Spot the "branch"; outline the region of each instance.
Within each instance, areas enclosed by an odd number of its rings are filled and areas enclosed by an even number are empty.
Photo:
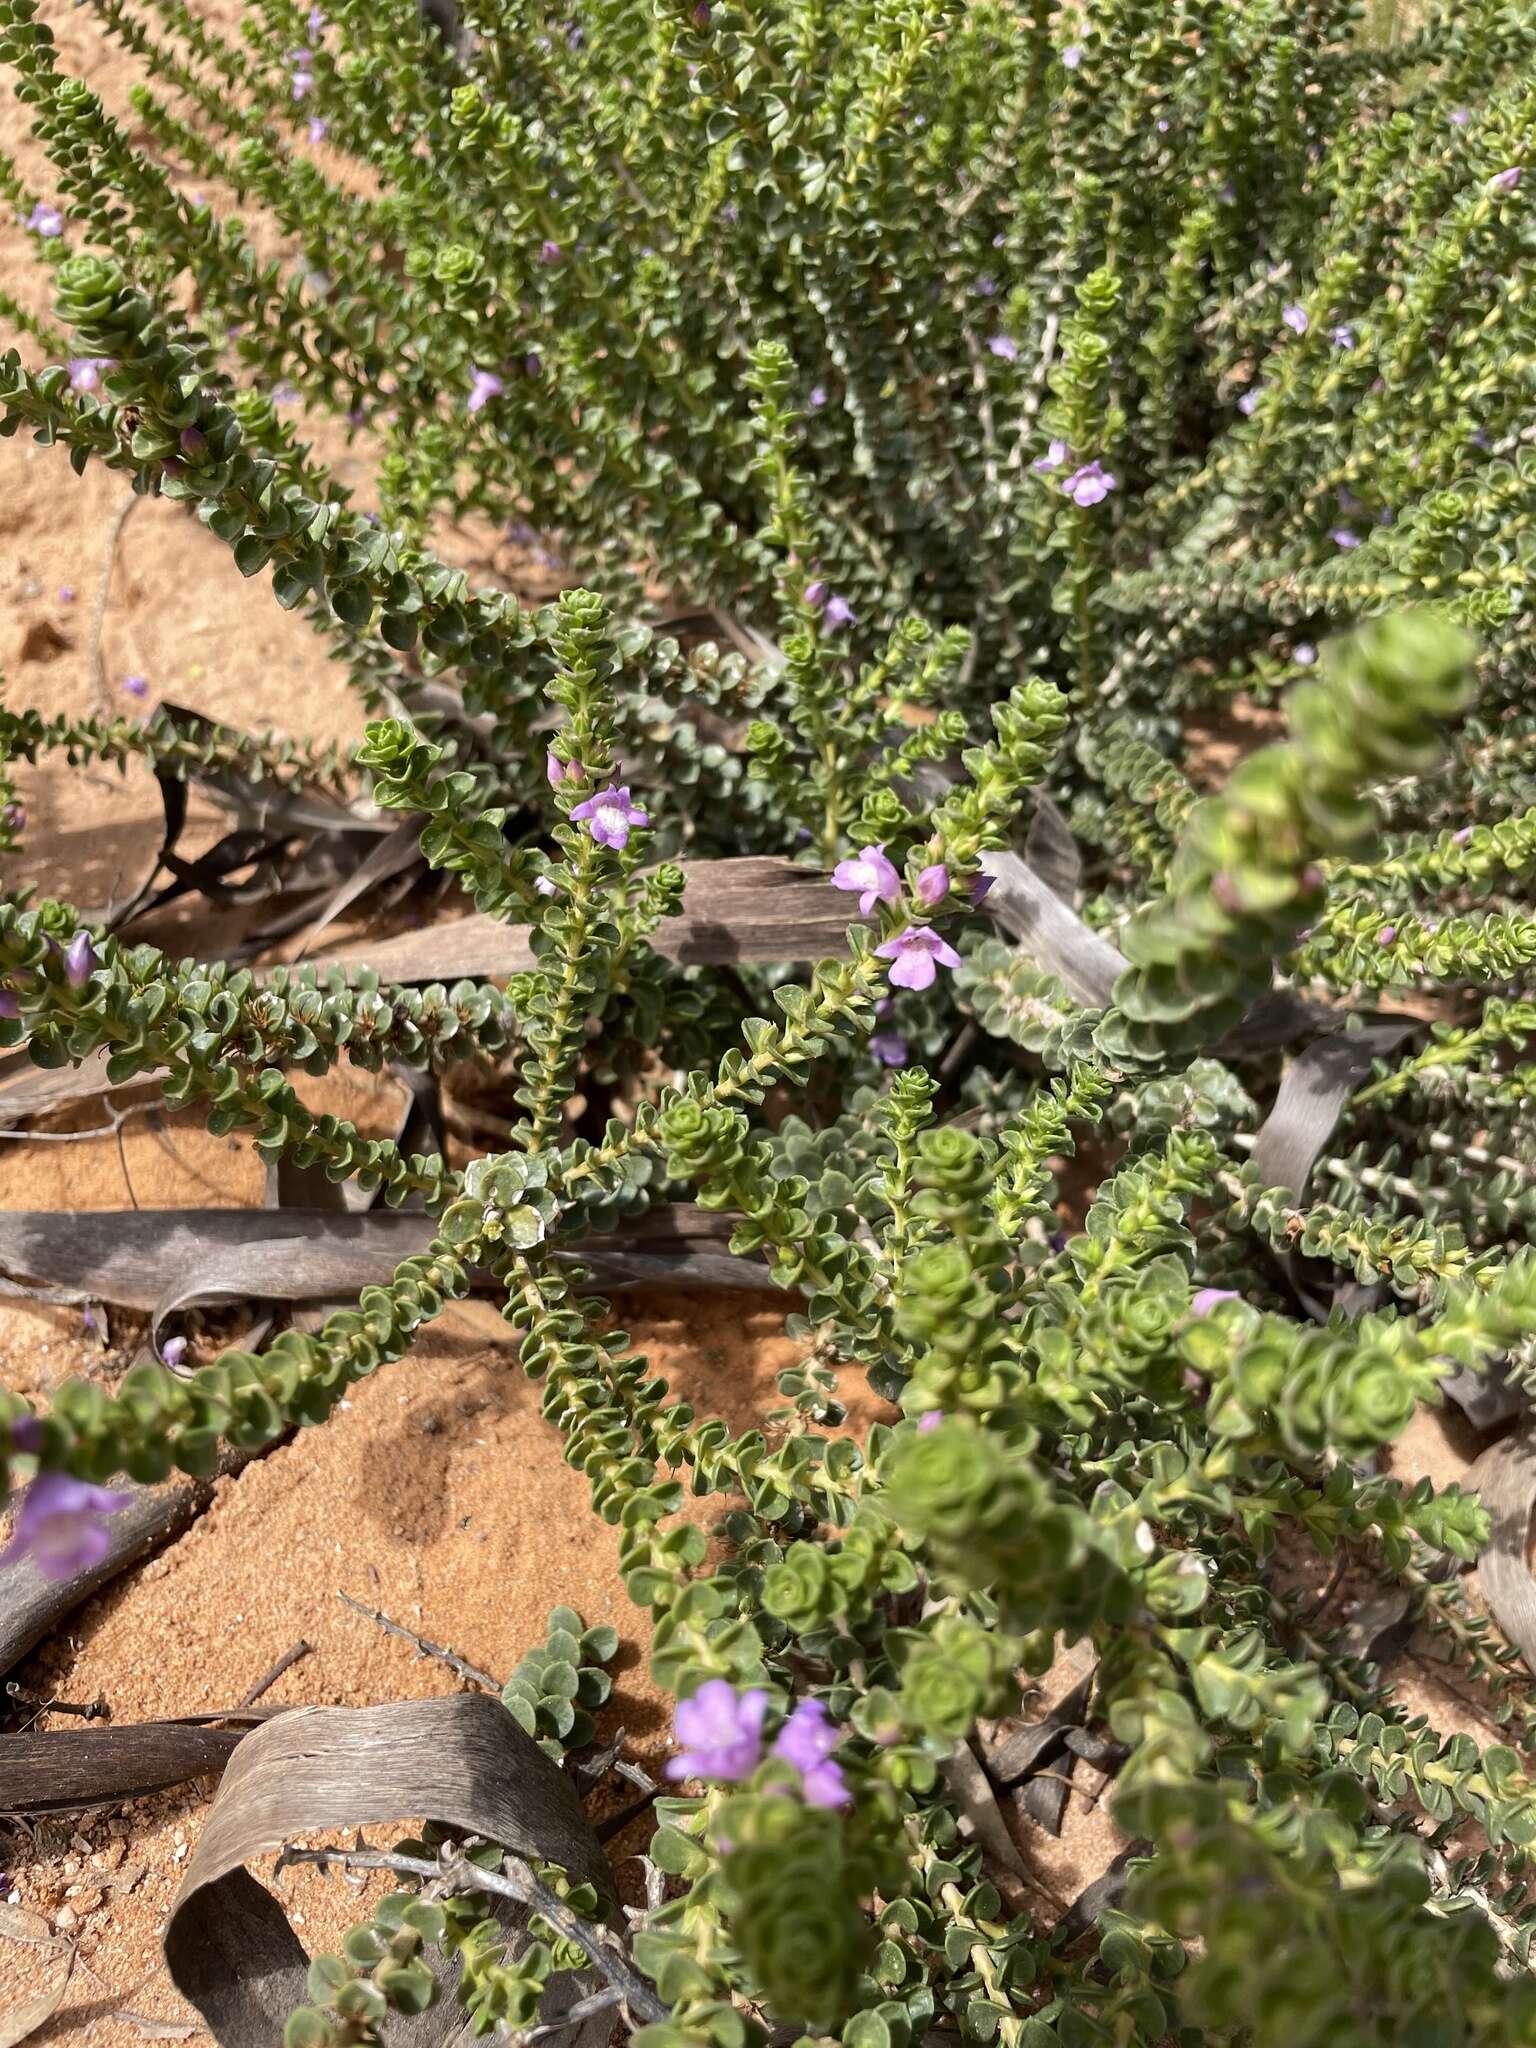
[[[581,1947],[592,1964],[622,2000],[632,2019],[648,2023],[669,2020],[670,2012],[640,1975],[611,1934],[575,1913],[514,1856],[506,1851],[501,1872],[482,1869],[466,1861],[459,1845],[445,1850],[440,1862],[383,1852],[334,1849],[304,1849],[285,1846],[279,1864],[337,1864],[350,1869],[386,1870],[437,1882],[444,1891],[455,1892],[485,1891],[516,1900],[537,1912],[561,1937]]]

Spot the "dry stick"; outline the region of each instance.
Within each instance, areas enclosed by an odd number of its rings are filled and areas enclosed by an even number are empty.
[[[129,496],[119,508],[109,532],[104,559],[90,624],[88,644],[88,667],[93,686],[107,714],[111,715],[112,701],[106,683],[101,657],[101,640],[119,541],[129,516],[141,499],[135,492]]]
[[[312,1646],[305,1640],[301,1638],[292,1645],[263,1676],[259,1678],[238,1703],[236,1711],[240,1711],[251,1706],[291,1667],[312,1651]]]
[[[614,1938],[601,1928],[579,1916],[536,1877],[522,1861],[504,1850],[503,1871],[490,1871],[468,1863],[458,1851],[446,1852],[440,1862],[382,1852],[335,1849],[300,1849],[284,1845],[278,1868],[293,1864],[337,1864],[350,1869],[386,1870],[430,1880],[448,1892],[488,1891],[531,1907],[563,1937],[581,1947],[594,1967],[618,1993],[634,2019],[660,2023],[671,2017],[668,2009],[644,1981]]]
[[[502,1689],[501,1682],[462,1658],[451,1649],[434,1643],[406,1627],[392,1620],[383,1613],[360,1602],[339,1588],[336,1596],[352,1610],[377,1624],[387,1632],[413,1644],[419,1652],[444,1663],[461,1676],[499,1696]]]

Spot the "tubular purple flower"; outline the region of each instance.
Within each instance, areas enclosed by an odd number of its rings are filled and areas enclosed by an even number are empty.
[[[856,615],[847,600],[838,594],[833,594],[827,601],[823,615],[826,626],[833,631],[840,630],[856,622]]]
[[[322,117],[312,116],[309,120],[307,127],[307,139],[311,145],[318,145],[324,141],[328,133],[328,123]]]
[[[814,1766],[802,1774],[802,1792],[807,1804],[819,1807],[833,1809],[852,1805],[852,1798],[841,1765],[829,1760]]]
[[[932,1409],[923,1413],[919,1418],[917,1424],[918,1433],[930,1433],[940,1427],[946,1418],[943,1409]]]
[[[1342,323],[1333,327],[1330,336],[1333,346],[1345,350],[1352,349],[1356,344],[1355,330],[1348,323]]]
[[[631,803],[629,787],[611,785],[573,808],[570,814],[572,821],[587,822],[592,837],[597,844],[615,850],[621,850],[627,845],[631,828],[649,826],[648,814]]]
[[[1338,527],[1330,531],[1329,537],[1339,549],[1349,550],[1359,547],[1361,543],[1359,536],[1350,529],[1343,527]]]
[[[829,1757],[840,1739],[839,1731],[830,1724],[825,1704],[816,1698],[806,1698],[799,1703],[780,1731],[772,1746],[771,1754],[789,1763],[797,1770],[804,1773]]]
[[[1310,324],[1309,317],[1305,309],[1299,305],[1292,305],[1284,308],[1281,317],[1284,324],[1293,332],[1299,336],[1307,334]]]
[[[817,385],[809,392],[808,403],[810,409],[817,410],[824,408],[828,401],[828,394],[825,386]]]
[[[13,1564],[28,1556],[44,1576],[57,1581],[68,1580],[103,1563],[109,1553],[111,1541],[106,1517],[130,1504],[131,1494],[125,1490],[110,1491],[57,1472],[47,1472],[36,1478],[22,1499],[11,1541],[0,1555],[0,1565]]]
[[[826,601],[827,587],[824,581],[814,579],[803,591],[803,602],[812,609],[819,609]]]
[[[1237,401],[1238,409],[1245,417],[1251,417],[1259,405],[1263,390],[1262,385],[1252,387],[1241,394]]]
[[[859,893],[859,910],[862,915],[869,915],[876,901],[892,903],[898,900],[901,892],[900,878],[896,869],[886,856],[883,843],[864,847],[856,857],[846,858],[835,865],[831,885],[840,890]]]
[[[59,587],[57,594],[57,599],[60,604],[66,605],[70,604],[75,600],[76,592],[74,586],[64,585]]]
[[[1523,166],[1511,166],[1494,175],[1489,181],[1489,189],[1502,194],[1512,193],[1519,188],[1523,177]]]
[[[115,359],[100,357],[71,358],[68,365],[70,390],[79,396],[93,392],[99,387],[103,374],[116,366]]]
[[[561,245],[553,239],[545,239],[542,243],[540,251],[540,261],[546,265],[552,265],[562,261],[563,251]]]
[[[1459,829],[1451,836],[1454,844],[1465,844],[1471,837],[1474,829],[1471,825]]]
[[[1297,642],[1292,651],[1293,659],[1299,666],[1310,666],[1316,663],[1317,656],[1317,649],[1311,642]]]
[[[475,367],[472,373],[471,386],[466,403],[466,410],[472,414],[479,411],[492,399],[501,395],[504,389],[503,380],[493,372]]]
[[[897,1032],[878,1032],[871,1034],[868,1042],[869,1050],[882,1065],[891,1068],[902,1068],[909,1062],[909,1045],[905,1037]]]
[[[1061,54],[1061,61],[1064,67],[1070,71],[1075,71],[1081,64],[1084,54],[1084,45],[1073,43],[1064,47]]]
[[[1380,946],[1385,947],[1389,946],[1395,942],[1397,935],[1397,928],[1391,924],[1383,927],[1377,935],[1376,943]]]
[[[26,824],[26,814],[24,806],[19,802],[12,802],[5,805],[0,817],[8,830],[21,830]]]
[[[959,954],[929,926],[915,926],[874,948],[876,955],[890,961],[889,979],[892,985],[922,991],[934,983],[938,966],[954,969],[962,964]]]
[[[1206,1316],[1222,1302],[1241,1299],[1239,1291],[1207,1286],[1197,1291],[1190,1302],[1190,1312],[1197,1316]]]
[[[125,693],[138,699],[142,699],[147,696],[149,687],[147,679],[143,675],[135,673],[125,676],[121,686]]]
[[[688,1699],[678,1704],[674,1729],[681,1753],[667,1762],[664,1775],[674,1783],[690,1778],[732,1782],[747,1778],[756,1768],[762,1755],[762,1729],[769,1701],[768,1691],[755,1687],[739,1695],[727,1680],[709,1679]]]
[[[1089,508],[1099,505],[1118,485],[1118,480],[1114,474],[1105,471],[1096,459],[1080,467],[1062,483],[1062,489],[1079,508]]]
[[[100,962],[89,933],[81,929],[74,936],[65,952],[66,978],[70,987],[78,989],[84,986]]]
[[[539,875],[534,878],[533,886],[536,893],[542,897],[548,898],[554,896],[558,893],[557,886],[552,879],[545,875]]]
[[[182,1335],[174,1335],[161,1346],[160,1355],[163,1363],[173,1371],[183,1363],[188,1347],[188,1339]]]
[[[917,878],[914,891],[917,899],[924,907],[933,908],[949,893],[950,882],[947,868],[942,864],[935,864],[924,868]]]
[[[1017,362],[1020,354],[1018,343],[1010,336],[1004,333],[992,336],[988,343],[989,350],[994,356],[1011,363]]]
[[[1032,466],[1036,472],[1046,473],[1059,469],[1068,458],[1070,453],[1068,443],[1061,439],[1051,439],[1045,455],[1035,460]]]
[[[296,102],[300,102],[307,97],[314,85],[313,73],[301,70],[294,73],[291,86],[291,97]]]
[[[64,233],[64,218],[60,210],[39,201],[25,218],[23,226],[43,239],[56,239]]]

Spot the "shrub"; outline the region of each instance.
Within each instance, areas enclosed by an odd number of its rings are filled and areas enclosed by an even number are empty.
[[[670,2012],[645,2045],[760,2041],[766,2020],[883,2048],[937,2032],[1014,2047],[1245,2037],[1264,2044],[1536,2041],[1523,1880],[1536,1796],[1513,1748],[1442,1739],[1315,1615],[1304,1565],[1337,1556],[1404,1587],[1507,1717],[1530,1726],[1507,1651],[1439,1564],[1475,1555],[1488,1519],[1468,1496],[1384,1478],[1373,1463],[1457,1366],[1522,1365],[1536,1322],[1528,1169],[1532,859],[1530,149],[1536,16],[1470,0],[1377,48],[1347,0],[1093,0],[1078,12],[981,0],[581,0],[569,17],[470,0],[450,35],[403,0],[260,1],[227,41],[181,0],[97,0],[101,21],[145,63],[130,135],[57,57],[32,0],[0,0],[0,44],[56,175],[49,200],[5,174],[51,276],[59,331],[13,304],[27,347],[0,365],[0,420],[182,504],[321,634],[371,724],[346,759],[234,733],[5,713],[8,757],[144,758],[174,781],[212,749],[271,786],[334,785],[421,820],[421,851],[482,910],[530,928],[536,965],[507,984],[410,991],[168,959],[17,894],[0,904],[1,1041],[55,1066],[97,1051],[277,1157],[426,1201],[437,1236],[354,1309],[179,1377],[157,1366],[0,1409],[37,1523],[64,1480],[156,1479],[325,1416],[481,1270],[499,1280],[525,1365],[617,1540],[699,1794],[663,1800],[655,1857],[676,1882],[633,1941]],[[1115,1813],[1146,1852],[1087,1940],[1000,1901],[943,1768],[979,1716],[1009,1712],[1065,1637],[1095,1651],[1093,1719],[1119,1747]],[[667,1396],[564,1252],[668,1197],[712,1207],[802,1300],[777,1428],[738,1435]],[[509,1147],[460,1171],[309,1114],[281,1070],[440,1059],[447,1044],[513,1052],[521,1117]],[[425,1991],[416,1948],[447,1933],[479,2023],[527,2024],[560,1944],[506,1961],[473,1906],[394,1903],[317,1977],[293,2040],[358,2039]],[[651,944],[700,856],[785,854],[848,893],[847,947],[810,970],[678,967]],[[441,515],[479,514],[541,538],[582,585],[536,613],[441,561],[430,540]],[[378,514],[359,511],[276,407],[283,387],[377,442]],[[557,1746],[591,1704],[560,1618],[512,1710]],[[1285,735],[1206,788],[1191,731],[1285,692]],[[894,1418],[848,1441],[832,1368],[864,1372]],[[716,621],[704,643],[643,623],[657,588]],[[624,1079],[599,1138],[574,1137],[563,1104]],[[1327,1084],[1311,1126],[1276,1091],[1286,1064]],[[720,1502],[722,1552],[678,1514],[687,1487]],[[1073,1211],[1056,1176],[1076,1150],[1098,1191]],[[171,163],[232,199],[229,215],[179,191]],[[1466,1821],[1488,1850],[1446,1853]]]

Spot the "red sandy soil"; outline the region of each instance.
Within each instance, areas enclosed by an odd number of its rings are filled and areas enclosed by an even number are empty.
[[[454,1691],[458,1679],[341,1606],[344,1589],[498,1674],[508,1673],[559,1601],[620,1629],[619,1685],[603,1729],[625,1728],[639,1756],[655,1760],[665,1739],[665,1706],[645,1675],[647,1626],[618,1581],[615,1533],[590,1515],[585,1480],[568,1468],[493,1311],[472,1303],[428,1332],[409,1359],[361,1386],[334,1420],[220,1485],[214,1506],[187,1536],[78,1613],[19,1674],[29,1696],[107,1700],[118,1722],[230,1705],[300,1637],[313,1649],[272,1687],[268,1702],[364,1704]],[[303,620],[276,607],[264,578],[242,581],[223,546],[168,503],[138,505],[118,542],[101,650],[105,691],[99,697],[87,665],[89,617],[126,482],[95,467],[77,482],[61,455],[20,437],[0,444],[0,642],[10,701],[55,713],[123,706],[122,677],[143,673],[151,692],[237,725],[343,742],[359,737],[361,717]],[[57,1948],[0,1937],[0,2016],[67,1964],[65,1999],[33,2041],[133,2048],[147,2039],[206,2039],[163,1975],[158,1940],[212,1789],[208,1784],[41,1825],[5,1850],[16,1902],[41,1913]],[[133,1116],[117,1132],[61,1145],[35,1135],[0,1142],[0,1207],[31,1209],[259,1205],[263,1173],[242,1142],[208,1136],[193,1118]],[[152,779],[43,767],[20,778],[29,816],[26,853],[7,872],[81,904],[101,904],[146,870],[159,838],[159,808]],[[775,1406],[773,1374],[796,1356],[775,1302],[656,1291],[626,1301],[627,1326],[678,1394],[742,1427]],[[111,1374],[142,1334],[133,1317],[114,1318],[111,1352],[73,1310],[0,1304],[0,1370],[7,1384],[44,1394],[69,1374]],[[1097,1874],[1117,1840],[1092,1773],[1080,1772],[1061,1842],[1019,1823],[1034,1890],[1059,1904]],[[47,0],[63,56],[116,109],[133,72],[84,8]],[[282,1894],[304,1939],[323,1948],[357,1915],[357,1896],[336,1880],[293,1871]],[[392,1127],[393,1087],[344,1071],[323,1084],[300,1082],[308,1100],[377,1131]],[[43,311],[30,237],[0,220],[0,265],[16,293]],[[447,535],[450,555],[475,554],[532,598],[548,592],[504,544]],[[0,103],[0,140],[47,195],[21,107]],[[1269,736],[1263,713],[1210,736],[1213,770],[1229,744]],[[366,480],[367,455],[320,433],[347,481]],[[106,1120],[89,1102],[34,1129],[91,1131]],[[1460,1455],[1427,1425],[1418,1455],[1456,1471]],[[217,814],[194,798],[189,846],[208,843]],[[205,0],[203,12],[227,25],[239,15],[235,0]]]

